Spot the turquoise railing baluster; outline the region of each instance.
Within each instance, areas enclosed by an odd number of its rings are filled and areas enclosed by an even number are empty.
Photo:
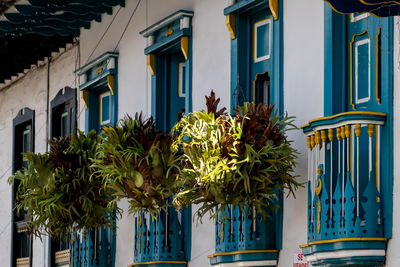
[[[327,264],[331,266],[344,266],[350,263],[359,266],[380,266],[384,263],[387,238],[384,233],[383,201],[380,194],[381,174],[381,145],[380,134],[383,130],[386,115],[382,113],[356,111],[314,120],[304,127],[303,131],[307,134],[307,145],[309,149],[308,194],[308,223],[307,227],[308,235],[308,243],[301,246],[304,254],[311,261],[314,266],[323,266]],[[326,253],[327,260],[321,260],[314,257],[317,253]],[[354,255],[352,256],[340,257],[339,251],[345,251],[344,255]],[[369,252],[378,254],[372,256]]]
[[[308,216],[308,238],[308,242],[313,239],[312,238],[313,226],[311,218],[312,202],[310,201],[308,201],[308,208],[307,212]],[[312,182],[308,181],[308,185],[307,189],[308,193],[308,200],[311,200],[311,183]]]
[[[136,263],[159,262],[151,266],[163,265],[164,266],[170,262],[182,262],[178,264],[174,264],[174,266],[179,267],[185,266],[188,259],[188,255],[186,255],[185,248],[188,244],[187,241],[192,237],[184,234],[184,211],[176,211],[174,207],[167,207],[168,212],[162,211],[153,219],[148,212],[142,212],[138,218],[135,218],[135,240],[134,261],[133,265]]]
[[[335,239],[339,237],[339,230],[341,226],[341,205],[340,201],[341,195],[341,184],[340,180],[337,180],[335,184],[333,198],[333,221],[332,236],[330,236],[326,239]],[[311,241],[315,241],[315,238],[314,240]]]
[[[70,267],[110,267],[114,266],[115,261],[114,256],[115,258],[114,250],[115,252],[115,234],[112,228],[102,227],[96,230],[85,231],[80,234],[75,234],[74,240],[73,253],[72,252],[72,247],[70,247]]]
[[[355,224],[356,214],[355,212],[356,208],[355,195],[355,191],[352,184],[350,180],[350,175],[348,174],[347,173],[345,182],[344,203],[344,223],[340,233],[342,238],[349,237],[353,237],[356,229],[357,228]]]
[[[219,213],[215,225],[216,232],[215,235],[215,250],[216,254],[210,256],[210,261],[212,265],[231,262],[252,261],[276,261],[278,255],[277,238],[280,238],[280,233],[277,229],[276,221],[281,211],[280,209],[275,213],[271,211],[268,212],[269,216],[268,219],[264,219],[260,214],[254,213],[255,209],[246,207],[241,209],[237,206],[233,207],[229,206],[224,211]]]
[[[375,212],[366,212],[364,219],[365,219],[365,231],[367,231],[368,235],[373,236],[378,236],[382,235],[382,225],[380,222],[379,214],[380,212],[380,196],[378,191],[376,188],[376,179],[370,179],[367,186],[362,194],[363,198],[362,206],[365,207],[365,210],[370,210]]]
[[[331,228],[329,226],[329,203],[328,190],[327,192],[326,187],[327,186],[322,186],[321,193],[320,202],[321,200],[321,225],[320,238],[323,238],[327,236],[331,232]],[[321,177],[322,185],[326,185],[326,176],[324,173]]]

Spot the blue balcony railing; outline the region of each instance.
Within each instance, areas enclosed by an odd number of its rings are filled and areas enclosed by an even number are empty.
[[[385,120],[385,114],[368,112],[350,112],[327,118],[312,121],[302,129],[307,135],[307,144],[309,148],[308,159],[308,244],[302,246],[303,252],[311,264],[318,266],[328,263],[333,266],[346,264],[352,262],[358,266],[365,264],[381,264],[384,260],[386,244],[383,228],[383,204],[381,190],[381,162],[382,158],[381,151],[382,128]],[[343,257],[338,256],[338,251],[342,251]]]
[[[281,215],[280,211],[273,214],[266,221],[253,210],[246,209],[242,210],[238,207],[232,207],[225,209],[224,216],[220,213],[217,218],[216,225],[215,241],[216,243],[215,254],[209,256],[212,265],[234,262],[257,262],[257,266],[277,266],[278,250],[280,247],[281,219]],[[242,265],[246,267],[251,265]]]
[[[100,228],[75,235],[74,240],[74,245],[71,249],[70,256],[70,266],[75,267],[111,267],[115,266],[115,246],[116,242],[115,237],[115,230],[109,228],[101,227]]]
[[[186,209],[178,212],[174,207],[168,207],[167,212],[161,211],[156,218],[152,218],[149,213],[143,212],[135,218],[135,238],[134,261],[130,266],[134,266],[146,264],[148,266],[159,266],[170,267],[168,266],[182,267],[186,266],[190,253],[190,245],[191,231],[190,233],[191,222],[190,209]]]

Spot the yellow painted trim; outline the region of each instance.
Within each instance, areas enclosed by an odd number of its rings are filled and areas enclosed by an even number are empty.
[[[218,256],[222,256],[235,255],[242,254],[259,253],[275,253],[279,251],[277,250],[245,250],[241,251],[225,252],[218,253],[215,253],[211,255],[208,256],[208,258],[213,258]]]
[[[322,182],[321,177],[322,171],[319,167],[318,169],[318,176],[317,186],[315,190],[315,192],[318,198],[318,209],[317,227],[318,233],[320,233],[321,227],[321,213],[322,209],[321,204],[321,198],[322,186]]]
[[[189,50],[189,37],[187,36],[185,36],[181,38],[181,49],[183,54],[185,58],[185,60],[188,60]]]
[[[174,32],[174,30],[173,29],[169,29],[165,34],[165,37],[167,37],[173,34]]]
[[[81,93],[81,98],[83,103],[86,110],[88,109],[88,91],[86,90],[82,90]]]
[[[400,4],[400,1],[393,1],[395,0],[389,1],[382,1],[378,3],[368,3],[364,1],[366,0],[361,0],[359,1],[366,5],[371,5],[373,6],[383,4],[390,4],[392,3],[396,4]]]
[[[353,45],[357,36],[361,36],[367,33],[366,29],[365,31],[362,32],[357,34],[355,34],[353,35],[352,40],[350,43],[350,105],[352,106],[353,110],[356,110],[355,104],[353,102]]]
[[[260,76],[268,73],[268,71],[266,71],[262,73],[257,73],[255,76],[254,80],[253,81],[253,101],[255,104],[255,93],[256,89],[255,88],[256,82],[258,78],[258,76]],[[269,100],[269,95],[268,98]],[[269,103],[264,103],[267,104]]]
[[[72,233],[70,242],[71,246],[71,266],[74,266],[74,258],[75,242],[75,235],[73,234]]]
[[[379,96],[380,86],[379,80],[380,74],[380,67],[379,69],[380,63],[379,65],[380,59],[380,49],[379,45],[381,40],[381,26],[379,26],[377,35],[376,36],[376,98],[379,104],[381,104],[381,100]]]
[[[96,75],[98,75],[102,73],[103,72],[103,68],[99,68],[96,72]]]
[[[139,251],[141,251],[141,239],[142,227],[141,229],[142,225],[142,219],[143,215],[141,212],[138,224],[139,228],[138,226],[139,230]]]
[[[325,244],[340,242],[346,242],[363,241],[361,242],[367,241],[365,242],[372,241],[387,241],[387,238],[341,238],[337,239],[325,240],[317,241],[309,242],[309,243],[302,245],[300,245],[300,248],[304,248],[312,245]]]
[[[357,111],[352,111],[348,112],[345,112],[341,113],[331,116],[323,117],[310,120],[308,124],[301,126],[302,129],[310,126],[312,122],[313,123],[319,121],[327,120],[332,119],[343,116],[350,115],[362,115],[375,116],[386,117],[387,114],[386,113],[378,112]]]
[[[331,3],[327,0],[323,0],[328,3],[328,4],[331,8],[333,10],[337,13],[344,15],[351,14],[349,13],[343,13],[334,8]]]
[[[335,11],[336,13],[344,15],[348,15],[352,13],[354,12],[347,13],[344,13],[339,11],[333,7],[331,3],[330,4],[329,0],[325,0],[323,1],[327,2],[331,9]],[[374,16],[375,17],[379,18],[381,17],[373,13],[367,12],[370,14]],[[359,1],[363,3],[363,4],[370,5],[375,5],[373,4],[367,4],[362,0]],[[400,4],[399,2],[395,2],[396,4]]]
[[[17,232],[18,233],[24,233],[28,232],[28,230],[25,226],[25,228],[18,229]]]
[[[148,54],[147,57],[147,65],[151,74],[151,76],[154,76],[155,74],[155,55],[153,54]]]
[[[232,40],[236,38],[236,18],[235,14],[230,14],[226,16],[226,25],[230,33],[231,37]]]
[[[279,16],[279,0],[269,0],[269,7],[274,18],[274,20],[278,20]]]
[[[114,84],[114,75],[108,75],[107,78],[107,84],[109,88],[112,95],[114,95],[114,89],[115,91]]]
[[[187,264],[187,261],[154,261],[150,262],[147,262],[133,263],[127,266],[130,267],[145,265],[160,264]]]

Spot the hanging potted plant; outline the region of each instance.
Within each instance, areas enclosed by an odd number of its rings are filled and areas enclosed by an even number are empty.
[[[116,208],[114,204],[110,188],[105,188],[101,177],[94,175],[95,170],[90,164],[97,151],[99,138],[93,130],[86,135],[79,131],[77,135],[71,137],[59,138],[49,141],[50,151],[43,154],[25,153],[24,157],[27,162],[27,167],[17,172],[9,178],[9,183],[18,185],[15,207],[18,214],[26,212],[29,218],[27,225],[28,231],[40,237],[44,234],[49,234],[54,238],[64,238],[71,235],[72,252],[70,265],[74,266],[73,259],[79,258],[73,252],[79,253],[73,246],[79,242],[75,239],[78,233],[85,233],[86,237],[102,227],[113,227],[115,223]]]
[[[98,154],[93,166],[98,170],[97,174],[103,177],[107,188],[113,190],[115,204],[122,199],[127,199],[129,203],[129,211],[136,215],[135,222],[135,262],[151,262],[166,259],[174,261],[185,261],[185,249],[182,241],[185,224],[178,221],[178,215],[171,202],[171,197],[174,193],[175,181],[181,170],[182,158],[182,151],[170,149],[174,140],[169,133],[157,130],[153,118],[144,120],[141,114],[136,114],[135,119],[128,117],[120,121],[118,125],[105,127],[102,132],[103,139]],[[159,249],[149,249],[149,245]]]
[[[183,147],[185,158],[185,166],[182,170],[177,183],[179,190],[174,199],[175,206],[185,206],[191,203],[198,204],[197,216],[201,219],[207,212],[212,212],[212,217],[217,220],[216,239],[216,253],[211,258],[211,264],[235,261],[250,260],[265,260],[277,257],[277,253],[270,255],[266,253],[246,253],[242,251],[256,250],[263,252],[277,250],[278,237],[272,234],[278,232],[280,226],[279,219],[280,197],[282,192],[286,190],[291,195],[300,184],[296,181],[296,177],[292,174],[296,165],[295,161],[297,153],[286,136],[286,131],[297,128],[293,125],[293,117],[278,114],[273,105],[247,103],[238,108],[236,116],[231,116],[224,113],[224,109],[217,111],[218,102],[213,91],[210,96],[206,98],[208,111],[200,111],[191,113],[181,119],[173,129],[176,139],[173,147],[177,149]],[[247,255],[235,259],[236,251],[241,251],[240,255]],[[226,252],[230,255],[221,255]]]

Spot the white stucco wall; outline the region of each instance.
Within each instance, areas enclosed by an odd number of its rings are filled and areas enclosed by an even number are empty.
[[[324,60],[324,1],[304,0],[285,0],[284,6],[284,108],[289,114],[296,117],[295,125],[300,126],[305,124],[311,119],[323,116]],[[301,251],[298,246],[307,242],[307,185],[296,192],[296,200],[292,197],[286,198],[284,204],[283,235],[283,247],[279,259],[279,266],[285,267],[293,266],[293,253]],[[296,174],[300,176],[298,181],[307,182],[307,152],[306,139],[302,130],[289,133],[290,139],[295,140],[293,144],[300,154],[297,160]]]
[[[392,239],[388,241],[387,256],[387,266],[390,267],[400,266],[400,254],[398,253],[400,249],[400,230],[398,226],[400,222],[400,167],[397,163],[400,159],[400,151],[398,148],[400,144],[400,93],[398,89],[400,88],[400,58],[399,60],[400,52],[400,18],[395,16],[394,23],[393,58],[394,62],[393,66],[394,70],[393,99],[393,163],[393,205],[393,231]]]
[[[27,107],[35,111],[35,144],[34,151],[42,153],[46,151],[47,141],[46,131],[47,81],[47,64],[29,71],[25,76],[6,88],[0,89],[0,144],[2,148],[0,151],[0,178],[0,203],[2,203],[0,210],[0,258],[1,266],[10,266],[11,240],[11,187],[7,182],[8,178],[11,174],[12,170],[12,146],[13,142],[12,131],[13,128],[12,121],[20,109]],[[67,85],[74,87],[74,58],[75,48],[72,48],[61,55],[56,57],[50,65],[50,84],[49,97],[50,101],[57,93],[61,89]],[[43,237],[42,241],[36,237],[33,242],[33,267],[40,267],[47,266],[47,251],[48,241],[47,237]]]
[[[205,107],[204,97],[212,88],[221,99],[221,106],[230,107],[230,37],[225,25],[223,10],[229,1],[201,0],[154,0],[142,1],[118,47],[116,45],[138,0],[126,0],[126,8],[115,7],[112,15],[103,15],[100,23],[92,22],[90,30],[82,30],[79,45],[81,58],[77,58],[77,47],[68,51],[51,63],[50,76],[50,100],[55,96],[58,90],[66,86],[76,87],[74,69],[108,51],[116,51],[120,53],[118,67],[118,85],[119,95],[118,118],[141,111],[149,116],[151,109],[151,84],[145,56],[143,51],[146,46],[146,40],[138,33],[148,26],[180,9],[193,10],[194,14],[192,26],[193,32],[193,109],[198,110]],[[284,109],[291,115],[296,116],[296,125],[300,126],[305,124],[311,119],[323,116],[324,60],[324,1],[306,0],[284,0]],[[0,177],[0,242],[0,262],[9,267],[10,253],[10,243],[11,190],[6,180],[11,173],[12,137],[12,120],[20,108],[28,107],[36,111],[35,152],[43,152],[46,148],[46,139],[45,128],[47,67],[42,67],[28,73],[26,76],[0,92],[0,159],[0,174],[5,173],[4,177]],[[280,253],[279,267],[293,266],[293,253],[300,251],[299,245],[306,243],[307,233],[307,192],[305,187],[297,190],[296,199],[290,197],[284,200],[283,248]],[[201,225],[195,220],[192,227],[192,249],[190,267],[201,267],[210,266],[207,256],[214,252],[214,223],[205,217]],[[134,238],[134,218],[126,212],[118,222],[117,238],[116,267],[126,266],[133,262]],[[299,181],[307,182],[307,154],[305,137],[300,130],[289,133],[294,145],[300,152],[296,174],[300,175]],[[400,248],[400,231],[394,227],[393,236],[388,248],[387,266],[400,266],[400,257],[397,252]],[[47,239],[43,245],[38,239],[34,244],[34,267],[47,266]],[[399,224],[400,212],[400,193],[396,181],[400,175],[399,165],[394,164],[394,225]],[[400,100],[395,89],[394,106],[395,125],[394,147],[397,147],[400,136]],[[78,113],[80,129],[84,129],[84,110],[81,102]],[[399,87],[400,68],[399,63],[395,61],[395,88]],[[395,39],[395,59],[399,57],[399,35],[397,29]],[[118,15],[100,43],[99,40],[119,9]],[[119,206],[127,211],[127,201],[122,201]],[[395,150],[395,161],[399,159],[399,151]],[[395,25],[400,22],[396,18]]]

